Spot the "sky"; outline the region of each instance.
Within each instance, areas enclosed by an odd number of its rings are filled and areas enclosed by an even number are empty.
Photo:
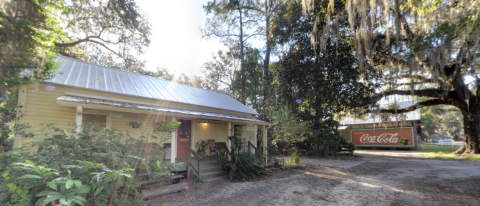
[[[208,40],[202,39],[200,28],[205,23],[206,15],[202,6],[209,0],[168,0],[137,0],[136,3],[142,11],[146,12],[151,26],[151,41],[150,46],[146,49],[146,53],[141,56],[140,59],[146,60],[146,69],[155,71],[157,67],[164,67],[174,72],[180,73],[181,72],[192,75],[202,75],[200,70],[204,63],[209,61],[212,57],[212,53],[216,53],[220,50],[226,50],[225,46],[217,40]]]

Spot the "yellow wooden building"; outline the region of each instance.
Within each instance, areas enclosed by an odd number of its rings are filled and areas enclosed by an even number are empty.
[[[171,162],[175,162],[176,158],[188,156],[187,147],[195,148],[196,141],[210,139],[232,145],[228,137],[233,135],[233,128],[242,128],[242,138],[257,145],[255,129],[258,126],[267,127],[270,123],[255,119],[258,113],[228,95],[139,74],[102,66],[63,56],[58,56],[59,66],[50,80],[36,84],[24,89],[20,92],[18,104],[22,105],[19,117],[17,122],[21,124],[30,124],[34,133],[39,131],[39,124],[44,123],[53,123],[56,127],[64,129],[74,129],[79,133],[82,124],[93,122],[106,128],[116,128],[128,132],[134,136],[141,132],[152,130],[157,122],[179,121],[183,123],[177,131],[171,134],[171,138],[166,142],[171,144]],[[31,138],[15,137],[14,147],[18,148],[32,140]],[[128,120],[138,120],[143,123],[141,129],[127,125]],[[266,131],[263,135],[263,145],[266,145]]]

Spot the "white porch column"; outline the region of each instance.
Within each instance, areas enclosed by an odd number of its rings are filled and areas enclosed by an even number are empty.
[[[195,139],[195,130],[194,130],[196,122],[196,119],[193,119],[191,122],[191,147],[192,149],[196,148],[194,147]]]
[[[75,132],[78,133],[76,134],[81,133],[82,125],[83,112],[83,108],[82,105],[77,105],[76,112],[75,127],[76,125]]]
[[[228,124],[228,135],[229,137],[232,136],[232,122],[229,121]],[[227,147],[228,147],[227,149],[231,152],[232,152],[231,149],[231,141],[229,138],[227,141]],[[230,161],[230,156],[227,157],[228,161]]]
[[[266,163],[268,161],[267,156],[267,126],[265,125],[263,125],[263,151],[265,155],[265,159]]]
[[[253,139],[250,140],[253,145],[257,148],[258,148],[257,143],[257,125],[253,125],[254,133]],[[252,150],[252,154],[255,154],[255,150]]]
[[[247,126],[248,125],[244,124],[242,126],[242,137],[241,142],[245,141],[244,140],[244,138],[247,142],[246,137],[246,132]],[[243,152],[247,151],[246,150],[246,147],[244,147],[248,145],[243,145],[245,146],[241,149],[245,150]]]
[[[107,113],[106,118],[106,129],[111,129],[112,121],[112,117],[110,113]]]
[[[175,161],[177,154],[177,138],[176,131],[171,133],[171,160],[170,158],[171,163],[175,163]],[[172,116],[172,122],[177,120],[176,117]]]

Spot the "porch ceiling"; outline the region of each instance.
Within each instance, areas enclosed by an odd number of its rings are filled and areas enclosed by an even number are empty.
[[[200,111],[184,110],[180,109],[168,108],[158,106],[143,104],[110,100],[103,99],[97,98],[92,98],[69,95],[65,95],[56,99],[57,103],[64,106],[74,106],[81,105],[86,108],[92,108],[110,110],[116,111],[135,112],[151,112],[153,111],[163,113],[168,113],[172,115],[178,115],[189,116],[197,118],[211,118],[215,119],[250,123],[258,125],[273,125],[273,124],[263,121],[255,119],[232,115]]]

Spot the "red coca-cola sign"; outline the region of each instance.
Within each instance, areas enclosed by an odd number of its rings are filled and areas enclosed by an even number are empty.
[[[403,128],[399,129],[383,129],[361,130],[352,130],[352,141],[354,145],[361,146],[414,146],[413,132],[412,128]]]

